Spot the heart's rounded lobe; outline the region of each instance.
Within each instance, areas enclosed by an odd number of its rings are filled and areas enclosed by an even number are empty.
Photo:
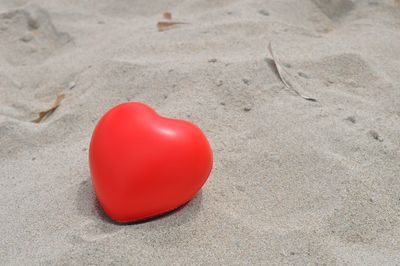
[[[130,222],[150,218],[175,209],[189,201],[201,188],[206,181],[211,171],[213,160],[212,151],[206,137],[198,127],[191,123],[186,121],[161,117],[152,109],[144,104],[135,102],[130,102],[118,105],[107,112],[99,121],[93,133],[90,145],[89,156],[89,161],[93,185],[98,199],[105,212],[114,220],[121,222]]]

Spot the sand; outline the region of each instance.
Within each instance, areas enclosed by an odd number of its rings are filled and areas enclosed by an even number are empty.
[[[318,0],[310,1],[171,0],[139,1],[118,0],[80,1],[58,0],[1,0],[0,5],[0,216],[0,262],[6,265],[97,265],[108,264],[155,265],[201,264],[248,265],[265,264],[392,265],[400,263],[400,2],[391,0],[383,1]],[[166,116],[190,120],[199,125],[207,135],[214,151],[214,169],[202,191],[188,204],[170,215],[144,223],[123,226],[112,223],[102,212],[95,200],[88,165],[88,147],[92,131],[102,114],[114,105],[127,101],[145,102]],[[32,123],[40,111],[49,109],[59,94],[66,95],[59,108],[40,123]],[[166,10],[172,13],[172,21],[186,22],[159,33],[157,25]],[[274,53],[292,87],[284,87],[267,47],[271,42]],[[312,102],[299,97],[294,90],[318,101]]]

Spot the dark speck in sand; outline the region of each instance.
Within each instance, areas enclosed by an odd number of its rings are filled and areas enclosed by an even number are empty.
[[[244,192],[245,191],[245,187],[241,186],[235,186],[237,190],[242,191],[240,192]]]
[[[251,111],[251,107],[245,107],[242,109],[246,112],[247,112]]]
[[[356,124],[356,120],[354,116],[350,116],[346,118],[346,120],[354,124],[355,122]]]
[[[25,35],[23,36],[19,39],[23,42],[28,42],[32,40],[33,39],[33,35]]]
[[[259,10],[258,13],[265,16],[269,16],[270,14],[268,11],[264,10]]]
[[[283,63],[284,66],[288,68],[291,68],[292,67],[291,64],[287,63]]]
[[[378,133],[374,130],[370,130],[369,132],[370,136],[372,136],[374,139],[379,141],[382,142],[383,140]]]
[[[298,72],[298,74],[300,77],[308,79],[310,77],[308,75],[303,72]]]

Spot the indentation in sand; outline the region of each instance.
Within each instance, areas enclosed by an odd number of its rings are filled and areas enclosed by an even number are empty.
[[[145,16],[154,15],[162,12],[168,10],[178,4],[181,1],[161,0],[148,1],[144,0],[104,0],[99,2],[101,3],[101,7],[100,12],[107,15],[114,17],[118,17]]]
[[[336,20],[346,15],[353,9],[354,5],[352,1],[350,0],[313,0],[313,1],[324,14],[328,17],[333,20]]]
[[[333,215],[328,219],[331,226],[331,234],[339,237],[349,243],[363,243],[365,244],[373,242],[379,238],[383,234],[390,234],[391,230],[395,230],[397,222],[396,215],[397,210],[393,207],[393,203],[387,204],[382,204],[382,199],[375,198],[375,194],[376,192],[367,181],[355,180],[350,180],[345,183],[345,195],[346,200],[341,208],[335,209]]]
[[[36,5],[27,5],[27,6],[0,14],[0,44],[2,56],[12,65],[25,65],[41,63],[53,53],[57,49],[61,47],[70,41],[71,37],[66,33],[59,32],[53,24],[48,12]]]
[[[72,239],[79,241],[93,241],[105,238],[123,229],[116,224],[105,214],[97,200],[90,180],[86,180],[81,183],[79,187],[76,201],[76,205],[78,210],[80,214],[89,218],[85,223],[81,224],[80,230],[79,234]]]
[[[346,89],[357,88],[369,88],[375,84],[379,78],[378,74],[360,55],[351,53],[337,54],[339,55],[328,56],[305,66],[311,73],[319,73],[317,78],[329,85],[332,84],[339,84],[346,85]]]

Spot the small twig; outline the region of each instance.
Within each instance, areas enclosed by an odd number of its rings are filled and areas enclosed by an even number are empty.
[[[44,118],[52,113],[58,108],[62,101],[65,97],[65,96],[66,95],[62,94],[58,96],[57,97],[54,103],[51,108],[45,111],[43,111],[39,113],[39,117],[31,121],[32,122],[36,123],[40,123]]]
[[[162,22],[158,22],[157,25],[158,29],[160,32],[163,31],[167,30],[172,27],[180,24],[187,24],[189,23],[181,22],[176,22],[164,21],[160,21]]]
[[[297,95],[303,98],[303,99],[315,102],[317,101],[315,98],[309,97],[302,94],[297,90],[293,87],[289,80],[288,81],[283,73],[285,71],[287,75],[290,75],[288,71],[285,69],[284,68],[281,63],[274,55],[271,42],[270,41],[268,48],[274,63],[277,70],[278,75],[285,87],[291,90]]]

